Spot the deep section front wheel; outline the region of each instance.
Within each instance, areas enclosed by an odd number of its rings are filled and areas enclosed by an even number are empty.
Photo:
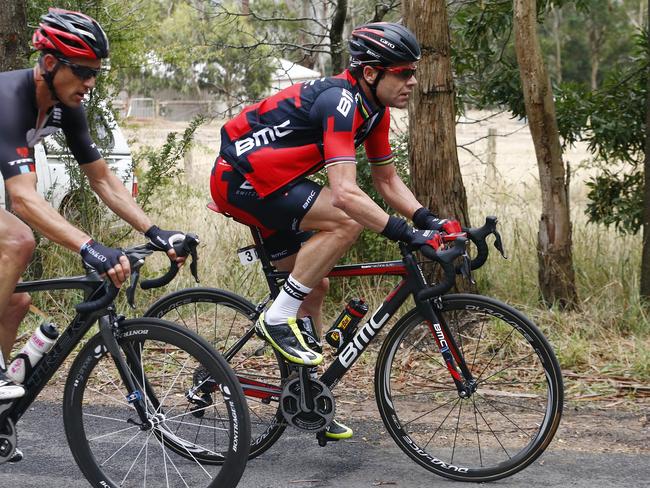
[[[289,374],[287,365],[264,340],[257,337],[253,332],[254,320],[257,316],[255,306],[244,298],[224,290],[213,288],[190,288],[166,295],[154,303],[144,316],[162,318],[184,326],[205,338],[218,351],[222,354],[230,364],[240,382],[247,399],[251,421],[251,439],[250,458],[254,458],[268,449],[277,441],[284,431],[286,424],[279,407],[283,379]]]
[[[438,324],[427,321],[415,309],[402,317],[391,331],[381,349],[375,373],[376,397],[382,419],[391,435],[402,450],[423,467],[439,475],[456,480],[483,482],[507,477],[526,467],[544,451],[556,432],[562,412],[563,388],[560,367],[551,347],[537,327],[523,315],[507,305],[486,297],[465,294],[443,296],[440,309],[435,307]],[[465,397],[460,395],[443,360],[436,341],[440,334],[441,324],[446,324],[460,350],[475,381],[473,392]]]
[[[109,487],[235,487],[242,476],[248,456],[250,430],[246,402],[239,384],[227,363],[204,339],[178,325],[156,319],[144,318],[120,322],[116,337],[129,371],[121,371],[106,347],[101,334],[94,336],[79,353],[70,370],[64,396],[64,426],[72,453],[82,472],[93,486]],[[128,391],[123,379],[130,376],[136,386],[136,391]]]

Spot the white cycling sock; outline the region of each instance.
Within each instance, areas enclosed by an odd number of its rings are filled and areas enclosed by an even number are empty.
[[[288,317],[296,317],[299,308],[305,298],[312,289],[307,287],[299,282],[291,274],[285,282],[278,296],[274,301],[270,308],[265,312],[264,317],[265,322],[270,325],[286,323]]]

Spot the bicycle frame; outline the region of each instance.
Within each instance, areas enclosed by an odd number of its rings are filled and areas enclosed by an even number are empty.
[[[9,404],[0,415],[0,425],[4,424],[3,420],[7,415],[15,424],[30,406],[55,373],[83,338],[98,318],[102,323],[99,327],[105,338],[110,327],[115,317],[115,312],[111,305],[107,313],[103,311],[87,313],[77,313],[71,322],[60,335],[50,351],[38,362],[24,384],[26,391],[24,396]],[[15,293],[60,290],[84,290],[85,299],[95,298],[102,293],[104,281],[94,273],[89,275],[73,277],[24,282],[18,283],[15,289]],[[119,354],[113,356],[115,361],[124,366],[124,358]],[[113,345],[117,348],[115,340],[106,339],[107,346],[110,350]],[[128,386],[132,386],[132,380],[123,378]],[[120,372],[125,371],[122,366]]]
[[[319,380],[332,389],[355,363],[389,320],[407,299],[412,294],[418,310],[427,321],[443,358],[461,397],[469,396],[475,388],[475,381],[446,323],[438,313],[430,300],[419,300],[418,294],[429,287],[413,254],[406,254],[402,260],[335,266],[327,276],[332,277],[346,277],[383,275],[402,276],[403,278],[389,294],[384,301],[360,327],[339,353],[337,357],[321,376]],[[286,279],[290,273],[276,271],[264,249],[258,228],[250,227],[272,297],[276,297],[280,290],[279,280]],[[281,391],[269,392],[269,385],[245,379],[242,384],[245,394],[267,399],[280,393]],[[223,355],[228,361],[239,351],[255,332],[253,327]],[[257,308],[257,315],[261,313],[266,301]]]

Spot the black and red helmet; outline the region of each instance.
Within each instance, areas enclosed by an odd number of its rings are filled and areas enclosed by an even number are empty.
[[[109,41],[101,26],[92,18],[82,13],[56,8],[50,8],[47,14],[41,16],[41,22],[34,33],[32,40],[35,50],[50,51],[61,55],[67,58],[77,58],[100,59],[109,57]]]
[[[349,48],[352,65],[371,65],[387,67],[399,64],[413,63],[419,61],[421,56],[420,47],[413,33],[407,28],[400,24],[385,22],[376,22],[359,26],[353,30],[349,42]]]

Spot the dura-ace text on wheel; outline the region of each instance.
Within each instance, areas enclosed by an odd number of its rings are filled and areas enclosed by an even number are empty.
[[[287,364],[278,358],[273,349],[263,340],[252,334],[254,307],[248,300],[227,291],[214,288],[191,288],[172,293],[158,300],[146,311],[145,316],[161,318],[183,325],[208,340],[215,349],[224,355],[235,372],[247,399],[251,426],[251,445],[249,457],[254,458],[272,446],[284,431],[286,424],[279,409],[279,402],[282,389],[281,382],[288,374]]]
[[[93,486],[109,487],[235,487],[240,479],[247,460],[250,436],[247,411],[239,384],[227,364],[202,338],[178,325],[156,319],[145,318],[122,321],[116,336],[137,391],[126,391],[125,383],[100,334],[92,338],[81,351],[72,365],[64,396],[64,421],[70,447],[79,466]],[[146,423],[136,409],[135,404],[144,406]]]
[[[440,324],[426,321],[414,310],[400,319],[383,344],[377,364],[375,377],[377,401],[382,418],[388,430],[401,449],[422,466],[435,473],[452,479],[468,481],[491,481],[511,475],[529,465],[545,450],[559,424],[563,398],[562,380],[559,365],[549,344],[534,324],[512,308],[493,299],[471,295],[449,295],[442,297],[442,308],[434,307],[439,321],[444,321],[462,353],[475,381],[470,394],[460,395],[440,355],[436,337],[441,339]]]

